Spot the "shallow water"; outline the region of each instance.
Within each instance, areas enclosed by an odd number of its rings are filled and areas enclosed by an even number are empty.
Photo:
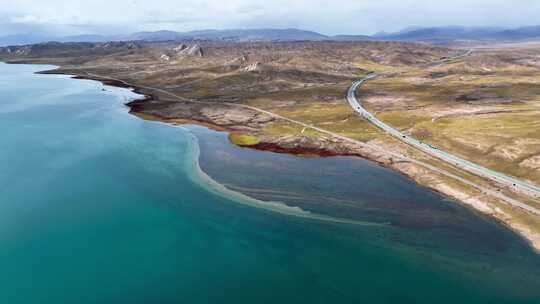
[[[497,223],[416,185],[400,175],[363,160],[348,158],[308,159],[238,148],[229,144],[224,134],[197,127],[175,127],[141,120],[129,115],[122,103],[136,96],[125,89],[105,87],[95,81],[73,80],[63,76],[37,75],[32,73],[47,67],[0,64],[0,303],[9,303],[337,303],[540,303],[540,259],[520,238]],[[278,201],[316,215],[380,224],[372,226],[339,223],[288,215],[249,206],[249,200],[215,190],[193,166],[194,133],[201,143],[201,167],[215,179],[260,199]]]

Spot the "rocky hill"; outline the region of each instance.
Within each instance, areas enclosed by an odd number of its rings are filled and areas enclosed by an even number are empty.
[[[481,27],[447,26],[449,27],[437,27],[415,28],[408,29],[394,33],[383,33],[373,36],[376,38],[386,40],[411,41],[421,41],[439,43],[449,42],[462,40],[481,41],[516,41],[540,39],[540,26],[534,26],[515,28]]]
[[[45,42],[49,41],[68,42],[96,42],[119,41],[145,41],[149,42],[168,41],[202,40],[211,41],[244,42],[297,41],[321,41],[325,40],[350,41],[373,40],[374,38],[368,36],[356,35],[350,35],[328,36],[316,32],[297,29],[230,29],[228,30],[202,30],[186,32],[167,31],[169,30],[140,32],[124,35],[84,35],[53,37],[55,36],[42,36],[34,34],[22,35],[15,35],[0,37],[0,46],[4,45],[19,45]]]
[[[134,52],[142,47],[142,44],[138,42],[117,42],[95,43],[84,42],[76,43],[72,42],[68,43],[52,42],[45,42],[47,43],[42,43],[18,46],[0,47],[0,56],[7,59],[14,58],[26,58],[24,59],[33,58],[62,57],[69,58],[74,57],[83,58],[87,56],[97,56],[129,51]]]

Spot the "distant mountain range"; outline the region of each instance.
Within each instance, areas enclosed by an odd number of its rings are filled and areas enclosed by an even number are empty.
[[[340,36],[327,36],[316,32],[296,29],[244,29],[236,30],[232,29],[230,30],[202,30],[186,32],[165,31],[141,32],[125,35],[83,35],[56,37],[31,34],[15,35],[0,37],[0,46],[29,44],[52,41],[65,42],[97,42],[120,41],[133,41],[137,40],[146,41],[194,40],[230,41],[235,42],[258,41],[310,41],[337,40],[341,39]],[[373,40],[370,36],[355,35],[351,35],[346,38],[348,40]]]
[[[234,42],[259,41],[326,41],[330,40],[347,41],[378,40],[413,41],[421,41],[437,43],[441,43],[464,40],[484,41],[482,40],[514,41],[540,39],[540,26],[535,26],[515,28],[477,27],[449,26],[445,27],[414,27],[393,33],[379,33],[371,36],[361,35],[340,35],[330,36],[311,31],[296,29],[242,29],[220,30],[204,30],[185,32],[165,31],[141,32],[125,35],[82,35],[57,37],[32,34],[13,35],[0,37],[0,46],[29,44],[52,41],[65,42],[96,42],[119,41],[133,41],[137,40],[146,41],[195,40],[227,41]]]
[[[372,36],[374,38],[387,40],[410,41],[427,41],[431,42],[465,40],[479,40],[516,41],[534,39],[540,39],[540,26],[534,26],[515,28],[483,27],[473,27],[450,26],[446,27],[412,28],[395,33],[383,33]]]

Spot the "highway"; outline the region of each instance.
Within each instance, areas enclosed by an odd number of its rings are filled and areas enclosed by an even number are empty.
[[[452,57],[448,57],[433,61],[426,63],[415,65],[419,67],[424,67],[429,66],[436,65],[448,62],[451,62],[459,59],[464,58],[472,54],[473,50],[467,50],[467,51],[459,55],[454,56]]]
[[[354,110],[364,118],[387,133],[403,142],[445,162],[471,173],[510,187],[537,198],[540,198],[540,187],[489,169],[461,158],[439,149],[429,144],[420,141],[408,135],[403,133],[380,120],[364,108],[358,100],[356,94],[358,88],[367,81],[378,76],[376,73],[371,73],[358,81],[354,82],[348,91],[347,98],[349,103]]]

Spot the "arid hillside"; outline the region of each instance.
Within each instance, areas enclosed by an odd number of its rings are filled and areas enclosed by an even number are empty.
[[[259,137],[283,136],[288,126],[273,123],[271,118],[254,119],[252,111],[230,106],[224,103],[240,103],[256,106],[289,115],[293,118],[306,119],[309,123],[322,124],[334,130],[341,130],[356,138],[369,138],[374,130],[366,123],[353,115],[343,98],[346,90],[352,81],[371,71],[402,69],[412,65],[424,64],[459,54],[458,50],[418,44],[394,42],[308,42],[256,43],[220,43],[205,41],[185,41],[156,43],[142,42],[87,43],[48,43],[17,47],[0,48],[0,57],[12,62],[53,63],[61,66],[54,73],[64,73],[93,78],[100,76],[112,77],[134,85],[160,88],[172,94],[210,104],[186,104],[162,92],[145,92],[153,95],[153,100],[132,104],[133,110],[141,114],[151,115],[165,119],[183,119],[194,120],[222,128],[256,132]],[[299,136],[295,127],[291,135]],[[306,137],[309,133],[303,132],[301,136]]]

